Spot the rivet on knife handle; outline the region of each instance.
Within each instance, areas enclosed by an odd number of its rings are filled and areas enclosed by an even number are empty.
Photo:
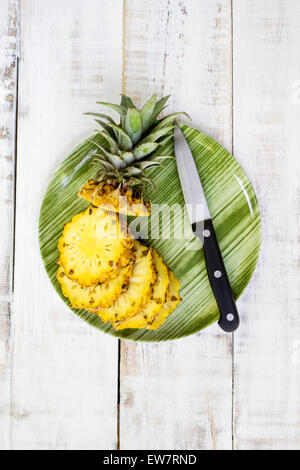
[[[203,244],[206,264],[208,275],[212,290],[219,308],[220,314],[219,325],[225,332],[232,332],[238,328],[239,324],[239,316],[234,298],[232,292],[230,284],[213,226],[212,220],[208,219],[203,222],[200,222],[193,224],[193,232],[203,240]]]

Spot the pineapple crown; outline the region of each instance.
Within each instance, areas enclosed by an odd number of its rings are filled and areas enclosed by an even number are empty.
[[[162,166],[162,161],[168,158],[174,158],[174,156],[159,154],[159,148],[168,142],[174,136],[174,119],[181,114],[189,115],[179,112],[168,115],[161,119],[157,118],[164,109],[169,96],[164,97],[158,101],[155,93],[139,111],[130,98],[123,94],[120,105],[104,102],[97,103],[112,109],[120,115],[119,125],[108,115],[100,113],[84,113],[93,117],[103,130],[97,131],[104,139],[106,145],[102,145],[92,140],[90,141],[96,146],[95,157],[92,163],[98,167],[97,180],[108,180],[137,189],[143,194],[148,183],[155,189],[154,183],[145,173],[147,169],[157,166]]]

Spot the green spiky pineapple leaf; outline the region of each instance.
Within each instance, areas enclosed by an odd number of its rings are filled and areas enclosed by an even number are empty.
[[[135,147],[134,152],[133,152],[136,159],[139,160],[147,156],[151,153],[155,151],[159,145],[158,143],[152,142],[145,142],[147,143],[142,143]]]
[[[124,94],[120,95],[122,96],[121,101],[121,106],[126,109],[128,109],[130,107],[135,107],[135,106],[133,102],[130,97],[129,97]]]
[[[110,151],[114,154],[118,154],[119,150],[118,146],[115,140],[104,130],[105,131],[100,131],[100,133],[104,139],[105,139],[108,144],[110,148]]]
[[[116,139],[116,135],[112,128],[106,123],[98,119],[95,119],[95,122],[107,132],[111,138],[115,140]],[[99,132],[97,129],[96,132]]]
[[[163,128],[153,132],[145,137],[144,142],[155,142],[162,137],[166,136],[168,133],[169,135],[172,130],[172,136],[173,134],[173,130],[175,126],[167,125],[169,126],[163,127]]]
[[[136,164],[136,167],[142,170],[145,170],[155,166],[162,166],[162,164],[158,161],[153,160],[147,161],[148,160],[144,161],[138,162]]]
[[[151,178],[145,176],[145,171],[152,167],[161,165],[161,152],[158,148],[163,149],[173,137],[174,129],[173,120],[183,113],[173,113],[159,120],[158,117],[164,108],[170,96],[164,97],[157,101],[157,97],[155,94],[145,103],[140,112],[135,106],[130,97],[122,93],[120,105],[104,102],[99,103],[119,113],[121,119],[119,125],[108,115],[100,113],[85,113],[96,118],[95,120],[102,128],[101,134],[107,143],[101,150],[102,159],[97,156],[96,164],[98,162],[100,166],[99,173],[104,180],[108,175],[108,170],[112,179],[116,179],[127,184],[137,184],[137,180],[141,179],[141,186],[143,189]],[[113,168],[106,168],[103,158],[115,167]],[[142,165],[136,165],[137,162],[143,162]],[[149,161],[153,161],[157,162],[150,165]],[[106,173],[104,172],[103,165],[105,168]]]
[[[167,102],[170,97],[170,95],[169,95],[165,97],[164,97],[158,101],[155,105],[151,120],[151,125],[153,124],[159,115],[163,110],[164,109]]]
[[[82,114],[95,117],[98,119],[105,119],[105,120],[110,122],[114,124],[116,124],[116,123],[109,115],[101,113],[91,112],[87,112]]]
[[[97,146],[101,151],[104,157],[106,157],[106,160],[110,162],[113,166],[114,168],[118,169],[126,167],[126,164],[120,156],[113,154],[107,150],[104,146],[98,144],[98,146]]]
[[[98,102],[96,103],[110,108],[119,113],[121,117],[124,117],[126,114],[126,109],[122,106],[111,103],[105,102]]]
[[[158,130],[164,127],[169,124],[174,122],[174,121],[178,116],[183,115],[187,117],[187,118],[191,120],[190,116],[185,112],[176,112],[162,118],[156,125],[153,130]]]
[[[142,125],[143,134],[150,126],[152,121],[152,115],[155,108],[157,97],[155,93],[146,103],[143,107],[141,111]]]
[[[113,124],[109,124],[109,125],[118,135],[118,139],[121,150],[131,150],[133,146],[131,139],[119,126]]]
[[[142,131],[142,121],[140,113],[136,108],[130,107],[128,109],[125,117],[124,130],[129,136],[133,144],[134,144],[139,141]]]
[[[129,165],[135,161],[135,157],[133,153],[134,152],[121,152],[122,158],[126,163],[126,165]]]

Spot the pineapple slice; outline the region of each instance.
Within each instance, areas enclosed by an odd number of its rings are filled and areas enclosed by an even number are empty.
[[[59,241],[58,247],[61,253],[59,260],[69,278],[77,281],[83,286],[89,287],[100,282],[103,282],[118,275],[118,269],[126,266],[131,256],[132,242],[127,232],[127,225],[122,222],[115,213],[109,213],[101,209],[90,206],[85,211],[74,216],[71,222],[66,224],[64,228],[63,234]]]
[[[180,283],[178,279],[174,275],[170,270],[170,281],[169,292],[165,303],[162,309],[158,313],[154,320],[148,327],[148,329],[153,330],[157,329],[164,323],[166,319],[175,309],[181,300],[179,291],[180,287]]]
[[[136,241],[134,241],[134,247],[136,251],[136,258],[131,278],[127,291],[120,295],[111,307],[104,309],[103,308],[89,309],[88,310],[99,315],[103,322],[116,321],[136,315],[147,303],[151,296],[156,277],[153,261],[153,250],[143,245]]]
[[[76,281],[69,278],[61,265],[57,272],[57,279],[61,285],[63,295],[68,297],[73,308],[95,308],[100,306],[106,308],[111,306],[119,295],[128,287],[130,277],[132,270],[133,262],[131,261],[126,267],[119,270],[118,276],[113,279],[100,284],[87,287],[82,286]]]
[[[153,292],[149,301],[142,310],[142,311],[133,317],[117,322],[112,322],[115,329],[118,330],[129,328],[146,328],[153,320],[155,316],[162,308],[165,302],[170,282],[169,271],[162,259],[154,249],[153,254],[156,272],[157,272],[157,279],[153,287]]]
[[[150,216],[150,203],[143,201],[141,197],[135,195],[133,190],[125,185],[121,186],[116,182],[110,182],[106,181],[98,182],[90,178],[79,191],[78,196],[90,202],[95,206],[108,210],[117,212],[121,214],[135,216]]]

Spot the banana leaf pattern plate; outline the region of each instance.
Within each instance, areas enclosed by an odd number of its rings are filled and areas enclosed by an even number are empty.
[[[203,133],[188,126],[181,126],[193,154],[206,196],[235,299],[239,297],[246,287],[253,273],[258,257],[261,239],[261,222],[259,208],[253,188],[246,174],[234,158],[218,143]],[[119,338],[149,342],[172,340],[193,334],[217,321],[219,317],[218,309],[212,293],[206,271],[203,250],[190,250],[191,239],[178,239],[176,231],[179,221],[188,225],[188,220],[182,209],[184,202],[175,161],[167,160],[164,168],[149,170],[156,186],[156,190],[152,198],[152,204],[167,204],[174,207],[174,214],[166,223],[171,225],[171,238],[166,238],[159,233],[153,236],[153,229],[148,244],[153,245],[181,281],[181,295],[183,300],[162,326],[157,331],[129,329],[117,332],[108,324],[104,324],[98,316],[89,313],[85,310],[73,310],[75,314],[96,328]],[[41,253],[49,278],[63,301],[71,308],[68,299],[63,296],[60,286],[56,279],[57,261],[59,255],[57,245],[65,223],[69,222],[75,214],[83,210],[88,206],[87,202],[77,197],[77,192],[87,179],[95,175],[95,168],[90,165],[93,156],[94,146],[88,138],[72,152],[62,163],[51,180],[42,203],[39,225],[39,233]],[[145,217],[134,221],[139,228],[141,238],[145,238]],[[174,154],[173,141],[164,147],[164,155]],[[101,137],[97,133],[92,139],[101,143]]]

